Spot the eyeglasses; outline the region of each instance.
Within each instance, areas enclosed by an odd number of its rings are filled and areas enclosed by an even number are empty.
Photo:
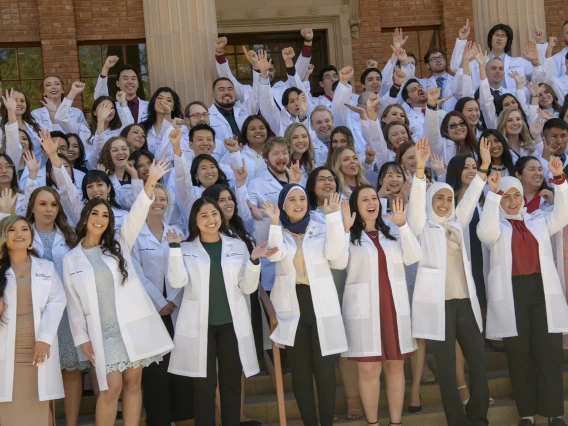
[[[448,125],[449,129],[454,130],[458,128],[458,127],[462,127],[462,128],[467,126],[467,123],[463,121],[456,123],[452,123]]]
[[[493,34],[493,38],[502,39],[507,39],[507,35],[505,34]]]
[[[440,56],[442,55],[438,56],[432,57],[427,61],[430,62],[440,62],[444,60],[445,60],[444,56]]]
[[[205,113],[200,113],[202,114],[196,113],[188,116],[191,118],[200,119],[204,119],[209,117],[210,115],[211,114],[207,112]]]
[[[335,182],[335,177],[331,176],[320,176],[315,180],[319,183],[323,183],[328,182],[326,183],[331,183]]]
[[[13,166],[9,164],[5,164],[5,165],[0,164],[0,171],[10,171],[14,169],[14,167]]]
[[[336,74],[327,74],[323,79],[323,80],[330,81],[330,80],[335,81],[339,80],[339,76]]]

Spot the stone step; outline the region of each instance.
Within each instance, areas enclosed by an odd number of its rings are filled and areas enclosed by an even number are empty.
[[[488,415],[489,423],[493,425],[506,426],[517,426],[519,419],[515,402],[509,398],[502,398],[495,401],[495,405],[490,407]],[[404,426],[447,426],[442,406],[438,404],[425,407],[420,413],[412,414],[404,413],[402,418]],[[345,425],[352,426],[367,426],[366,422],[362,419],[353,421],[345,419],[344,416],[339,416],[338,422],[333,424],[339,426]],[[78,426],[95,426],[95,421],[94,416],[83,416],[79,419]],[[382,409],[379,413],[379,426],[388,426],[388,412]],[[302,422],[299,418],[291,420],[288,414],[287,426],[302,426]],[[182,422],[177,422],[175,426],[194,426],[193,420],[189,420]],[[536,422],[536,426],[543,426],[547,425],[547,420],[541,417],[537,417]],[[267,426],[280,426],[275,420],[262,423]],[[568,411],[568,398],[564,400],[565,411]],[[64,420],[58,420],[56,426],[64,426]],[[120,420],[115,422],[115,426],[123,426],[123,421]],[[139,426],[146,426],[146,422],[142,419]]]

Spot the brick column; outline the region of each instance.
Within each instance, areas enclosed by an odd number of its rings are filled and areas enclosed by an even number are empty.
[[[183,105],[195,100],[199,100],[209,104],[211,100],[212,83],[216,74],[215,68],[214,43],[217,36],[217,25],[215,5],[214,0],[144,0],[144,15],[150,84],[153,91],[162,86],[174,88],[179,95]]]
[[[41,42],[42,56],[44,76],[53,75],[60,77],[63,81],[65,91],[68,91],[73,81],[78,81],[80,76],[79,65],[79,59],[74,15],[73,0],[37,0],[39,20],[39,30]],[[81,107],[81,103],[80,99],[76,99],[75,106]]]
[[[532,39],[532,30],[535,18],[539,27],[544,29],[546,26],[544,0],[524,0],[506,1],[484,0],[474,0],[473,5],[475,17],[475,29],[478,36],[476,40],[485,50],[487,47],[487,35],[490,29],[495,25],[499,23],[507,24],[512,28],[514,36],[510,54],[512,56],[520,56],[524,49],[525,44],[527,40]]]
[[[441,0],[442,10],[442,20],[440,30],[440,45],[446,53],[448,66],[449,67],[450,58],[460,29],[469,20],[471,30],[469,39],[473,40],[476,33],[477,26],[474,26],[474,21],[473,0]]]

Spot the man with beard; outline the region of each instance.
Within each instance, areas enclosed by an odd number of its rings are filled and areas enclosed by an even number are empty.
[[[424,55],[424,62],[427,68],[433,73],[429,78],[418,79],[426,92],[430,89],[437,87],[441,89],[441,97],[443,98],[451,94],[456,92],[454,85],[454,77],[446,72],[446,61],[444,52],[438,48],[432,48]],[[442,105],[442,109],[447,112],[453,111],[456,103],[455,97],[449,99]]]
[[[244,102],[250,97],[253,86],[242,84],[233,76],[228,62],[225,56],[225,48],[227,44],[227,37],[219,37],[215,43],[215,53],[217,73],[220,77],[224,77],[228,78],[234,83],[236,101]],[[306,74],[311,60],[312,52],[313,32],[311,28],[305,28],[301,30],[301,34],[304,39],[304,44],[300,55],[297,60],[295,67],[300,80],[301,81]],[[272,62],[268,71],[268,76],[275,101],[282,110],[283,106],[281,102],[282,95],[286,89],[297,85],[296,79],[290,77],[285,81],[275,81],[275,68]],[[254,51],[244,49],[245,55],[252,65],[253,73],[258,75],[259,70]]]
[[[256,114],[259,110],[258,91],[256,87],[259,77],[254,78],[253,86],[253,90],[250,97],[239,107],[235,106],[236,101],[234,87],[233,83],[227,78],[223,77],[219,78],[213,82],[213,103],[209,109],[210,117],[209,115],[210,126],[215,130],[217,143],[214,153],[215,158],[221,159],[226,152],[224,145],[224,141],[240,134],[240,130],[245,119],[250,115]]]
[[[544,58],[547,46],[546,42],[537,44],[538,53],[538,59],[529,61],[521,57],[513,57],[509,55],[513,40],[513,31],[510,26],[503,24],[497,24],[491,28],[488,34],[487,45],[489,49],[488,60],[498,57],[503,61],[504,67],[504,78],[501,84],[503,88],[515,90],[516,84],[515,79],[509,75],[513,72],[517,72],[528,81],[533,74],[533,67],[540,65]],[[450,67],[455,74],[458,71],[470,31],[469,22],[468,18],[466,25],[460,29],[458,38],[453,51]],[[475,61],[471,61],[470,63],[473,86],[473,91],[477,90],[480,84],[479,69],[479,64]],[[538,42],[543,38],[543,32],[535,26],[533,31]]]
[[[285,139],[280,137],[270,137],[263,146],[262,154],[267,165],[266,169],[260,172],[258,176],[249,181],[245,191],[237,190],[238,205],[245,209],[248,204],[253,212],[265,201],[276,204],[281,190],[287,183],[299,183],[302,173],[297,165],[289,168],[290,162],[291,148]],[[270,222],[266,216],[260,217],[255,216],[254,224],[245,224],[248,230],[253,233],[256,241],[267,241],[270,227]],[[274,263],[264,260],[262,266],[261,283],[266,291],[271,291],[274,280]]]
[[[408,104],[410,108],[407,113],[410,124],[410,128],[413,140],[418,140],[423,134],[424,119],[427,106],[428,96],[423,87],[417,79],[413,78],[408,80],[402,89],[401,94],[403,100]],[[440,124],[446,113],[442,110],[438,109],[438,116]]]
[[[117,70],[116,81],[117,90],[126,93],[126,100],[135,123],[139,123],[145,120],[148,114],[148,101],[140,99],[137,95],[137,91],[139,87],[140,77],[137,70],[129,64],[125,64]],[[117,64],[120,57],[116,56],[107,57],[97,81],[94,92],[95,101],[99,96],[109,96],[108,85],[108,77],[109,70]],[[116,109],[120,114],[121,108],[117,101]],[[124,117],[121,117],[124,123]]]

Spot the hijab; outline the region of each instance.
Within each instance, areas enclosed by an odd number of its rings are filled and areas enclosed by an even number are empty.
[[[450,211],[445,217],[441,217],[437,215],[434,211],[432,206],[432,202],[434,197],[440,190],[445,189],[451,191],[452,196],[454,199],[454,191],[452,187],[446,183],[442,182],[436,182],[431,185],[426,194],[427,201],[426,206],[426,212],[428,217],[434,220],[439,224],[447,228],[449,222],[455,219],[455,209],[454,202],[452,202],[452,207]]]
[[[307,195],[304,188],[297,184],[286,184],[282,189],[279,195],[278,202],[278,206],[280,210],[280,221],[283,227],[289,231],[296,234],[304,234],[310,221],[310,211],[308,207],[304,216],[299,222],[293,223],[290,220],[284,210],[284,204],[291,191],[299,189],[303,192],[307,200]]]
[[[501,178],[497,193],[500,195],[504,194],[512,188],[515,188],[519,190],[523,201],[523,206],[516,215],[507,214],[504,209],[499,204],[499,212],[501,217],[512,220],[519,220],[524,221],[523,217],[527,210],[524,204],[524,199],[523,188],[521,182],[516,177],[510,176],[506,176],[508,177]]]

